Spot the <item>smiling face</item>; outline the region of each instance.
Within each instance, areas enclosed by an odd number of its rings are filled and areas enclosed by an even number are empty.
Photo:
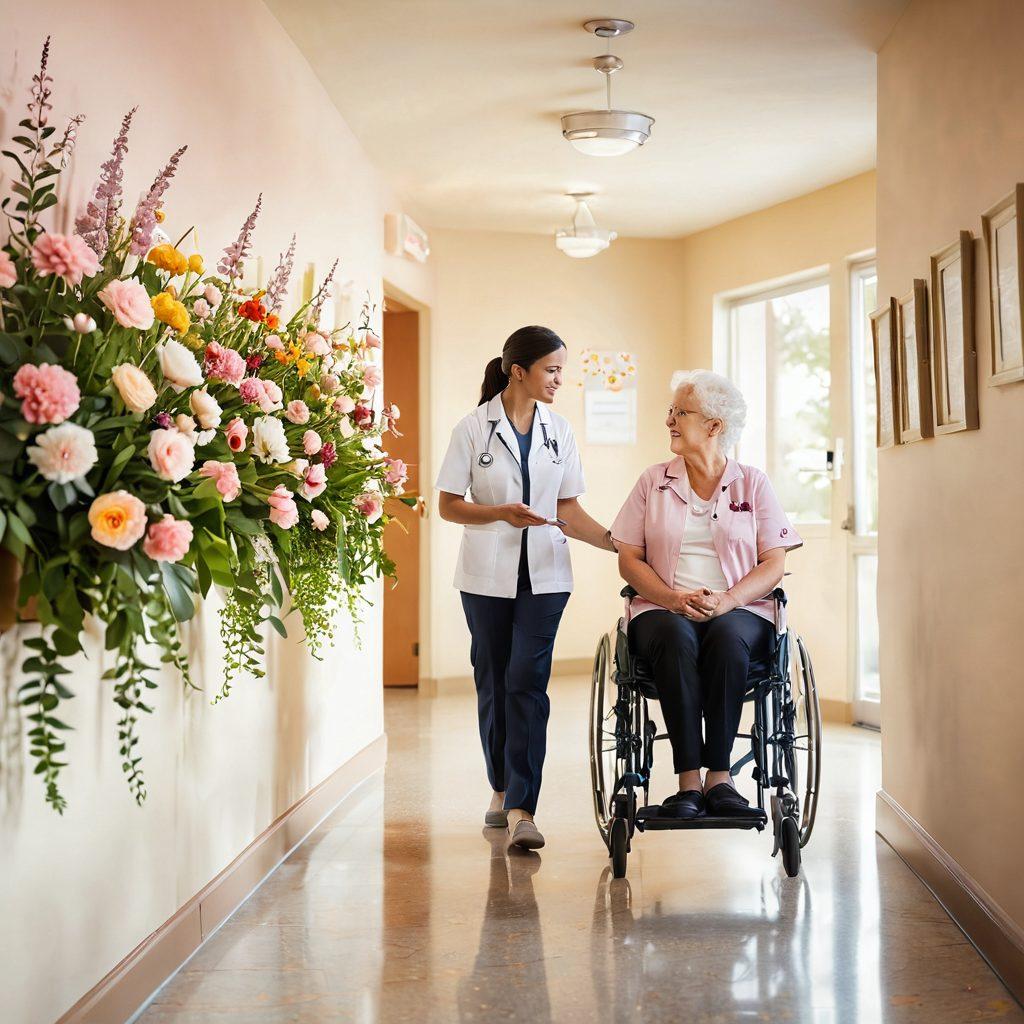
[[[670,434],[670,450],[677,456],[686,456],[690,454],[712,452],[717,449],[717,437],[722,432],[723,422],[719,419],[707,418],[700,409],[695,399],[692,386],[683,384],[674,394],[665,422]]]
[[[563,370],[566,362],[566,350],[564,346],[537,360],[527,369],[515,364],[510,368],[510,376],[521,386],[528,397],[548,404],[553,403],[557,390],[561,387]]]

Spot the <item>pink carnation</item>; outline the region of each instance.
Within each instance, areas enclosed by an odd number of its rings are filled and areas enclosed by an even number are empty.
[[[114,316],[115,320],[123,327],[147,330],[154,324],[154,312],[149,295],[144,286],[133,280],[113,279],[99,292],[98,297]]]
[[[294,400],[289,402],[285,410],[286,417],[291,423],[299,425],[307,423],[310,417],[309,409],[305,402],[300,400]]]
[[[323,336],[316,332],[311,332],[304,337],[304,343],[305,351],[310,354],[316,356],[323,356],[328,354],[331,350],[331,346]]]
[[[364,515],[367,519],[368,523],[373,523],[380,519],[383,513],[383,503],[380,494],[375,492],[363,492],[355,498],[353,504],[357,511]]]
[[[253,377],[249,377],[242,380],[239,386],[239,393],[241,398],[248,404],[259,404],[265,397],[265,390],[261,379]]]
[[[0,250],[0,287],[6,288],[14,285],[17,280],[17,275],[14,263],[5,251]]]
[[[248,427],[240,418],[236,417],[230,421],[225,430],[226,438],[229,449],[234,452],[239,452],[244,450],[248,435]]]
[[[308,501],[311,501],[323,493],[327,486],[325,468],[320,462],[309,466],[305,469],[303,481],[299,488],[299,494]]]
[[[21,414],[25,420],[31,423],[61,423],[74,413],[79,407],[81,396],[76,376],[59,366],[44,363],[40,365],[24,364],[16,373],[13,380],[14,393],[22,400]]]
[[[185,434],[178,429],[161,429],[152,431],[148,448],[148,454],[151,465],[161,479],[178,482],[191,473],[194,465],[195,457],[194,445]]]
[[[312,511],[311,516],[311,520],[313,528],[319,531],[324,531],[329,524],[329,518],[321,510],[317,509]]]
[[[99,262],[96,254],[80,235],[66,235],[45,233],[38,237],[33,247],[32,254],[33,265],[39,275],[43,277],[55,274],[74,286],[80,285],[84,277],[93,277],[99,269]]]
[[[311,429],[304,432],[302,440],[305,454],[311,456],[316,454],[321,450],[322,444],[322,440],[316,431]]]
[[[356,425],[364,430],[372,429],[374,416],[372,408],[364,403],[358,403],[353,411],[353,418]]]
[[[159,520],[150,525],[142,548],[148,557],[156,561],[178,562],[185,556],[193,538],[193,528],[190,522],[176,519],[171,514],[166,514]]]
[[[299,518],[298,509],[293,497],[293,493],[282,485],[277,486],[268,499],[270,507],[270,520],[283,529],[289,529],[297,523]]]
[[[243,379],[246,368],[245,360],[237,351],[223,346],[216,342],[210,342],[205,349],[204,371],[208,379],[218,379],[232,385],[238,386]]]
[[[212,309],[216,309],[220,304],[223,298],[222,291],[212,283],[207,285],[203,292],[203,296],[206,302],[208,302]]]
[[[281,388],[274,381],[266,380],[263,383],[267,400],[267,404],[261,406],[264,412],[269,412],[281,409],[283,404],[283,394]]]
[[[342,395],[335,400],[333,408],[338,414],[347,414],[352,412],[356,407],[355,401],[350,397],[346,395]]]
[[[205,462],[200,470],[200,476],[215,479],[216,487],[225,502],[229,502],[238,497],[241,492],[241,486],[236,466],[232,463],[219,462],[210,460]]]
[[[388,467],[385,476],[386,482],[394,486],[400,485],[405,483],[408,477],[408,468],[402,459],[395,459],[385,456],[383,461]]]
[[[379,367],[373,364],[370,364],[365,367],[363,374],[363,380],[364,386],[368,389],[373,389],[380,386],[382,382],[382,373]]]
[[[212,312],[212,308],[205,298],[199,297],[193,304],[193,315],[200,321],[204,320],[210,316]]]

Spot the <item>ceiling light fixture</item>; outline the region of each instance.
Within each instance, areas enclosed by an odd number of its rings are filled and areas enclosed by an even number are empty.
[[[563,136],[579,151],[589,155],[602,156],[617,156],[635,150],[649,138],[654,119],[642,113],[612,109],[611,94],[611,76],[623,68],[623,60],[608,52],[593,59],[593,67],[606,77],[606,109],[585,111],[567,114],[561,118]],[[633,22],[617,19],[601,19],[585,22],[583,28],[601,38],[611,39],[632,31],[635,26]]]
[[[576,206],[571,228],[557,230],[555,238],[556,246],[567,255],[574,258],[588,258],[604,251],[617,236],[615,232],[601,231],[597,226],[585,200],[593,193],[568,193],[569,198],[575,199]]]

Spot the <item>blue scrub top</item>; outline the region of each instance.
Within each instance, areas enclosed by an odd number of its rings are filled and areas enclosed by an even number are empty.
[[[529,455],[532,443],[532,436],[536,414],[536,409],[529,429],[525,434],[521,434],[513,424],[512,429],[519,446],[523,486],[522,502],[528,506],[530,502],[530,484]],[[523,528],[522,533],[521,551],[518,572],[518,588],[519,592],[532,590],[529,571],[527,538],[528,534],[528,528]]]

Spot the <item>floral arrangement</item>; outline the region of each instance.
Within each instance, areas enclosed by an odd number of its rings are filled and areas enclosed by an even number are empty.
[[[628,385],[636,377],[636,363],[633,354],[625,351],[613,352],[601,352],[585,348],[580,355],[580,368],[584,380],[579,384],[584,387],[584,381],[591,382],[588,386],[601,386],[606,390],[618,392]]]
[[[157,685],[150,649],[194,686],[179,630],[214,584],[226,592],[221,624],[226,666],[219,701],[242,672],[262,676],[264,623],[286,636],[286,607],[301,614],[308,648],[316,656],[330,640],[333,613],[341,602],[356,616],[364,583],[395,570],[381,543],[388,499],[402,496],[407,469],[381,449],[382,435],[396,429],[399,409],[377,402],[381,378],[369,305],[354,330],[323,331],[318,324],[334,268],[315,296],[285,322],[282,310],[296,250],[294,237],[265,291],[240,287],[261,205],[260,199],[210,275],[202,256],[165,234],[163,202],[186,147],[173,154],[129,217],[123,210],[122,178],[134,110],[127,113],[72,235],[45,229],[41,216],[58,202],[58,180],[72,153],[82,117],[73,118],[59,138],[50,122],[49,39],[20,130],[3,154],[18,168],[10,197],[2,203],[9,230],[0,259],[0,532],[3,547],[21,566],[19,603],[34,601],[43,635],[28,640],[20,700],[28,717],[30,750],[50,804],[60,812],[67,804],[57,784],[66,762],[60,704],[72,697],[67,661],[81,651],[85,616],[100,622],[113,663],[103,675],[119,708],[118,740],[123,769],[137,803],[147,796],[136,732],[139,713],[151,712],[146,693]]]

